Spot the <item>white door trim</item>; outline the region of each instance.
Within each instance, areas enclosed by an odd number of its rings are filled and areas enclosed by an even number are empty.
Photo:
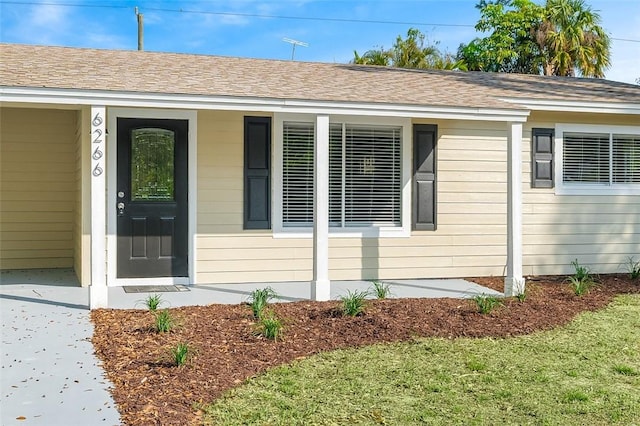
[[[195,284],[196,270],[196,236],[197,177],[197,110],[179,110],[128,108],[115,108],[107,108],[108,125],[107,152],[107,214],[107,286],[143,285]],[[117,179],[117,118],[132,118],[175,119],[188,120],[188,188],[189,192],[188,203],[188,277],[132,278],[117,278],[117,226],[116,203]]]

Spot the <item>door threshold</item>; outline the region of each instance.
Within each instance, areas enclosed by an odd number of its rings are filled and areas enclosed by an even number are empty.
[[[123,286],[124,293],[154,293],[177,292],[186,292],[191,291],[188,286],[180,285],[137,285],[133,286]]]

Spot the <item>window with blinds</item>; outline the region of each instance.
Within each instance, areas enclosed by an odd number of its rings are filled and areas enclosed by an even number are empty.
[[[564,133],[564,138],[563,161],[563,182],[568,183],[609,183],[609,134]]]
[[[283,132],[283,198],[282,214],[284,226],[306,226],[313,223],[313,189],[314,161],[314,125],[307,123],[291,123],[285,122]]]
[[[345,124],[331,124],[329,138],[329,219],[331,227],[342,227],[401,226],[401,127],[358,126]],[[311,226],[313,222],[313,161],[314,139],[313,124],[284,122],[283,134],[283,225],[288,227]]]
[[[640,136],[608,133],[588,133],[566,132],[563,136],[563,182],[570,184],[600,184],[604,185],[640,183]]]
[[[612,138],[612,156],[613,168],[612,173],[613,183],[640,183],[640,135],[622,135],[614,134]]]

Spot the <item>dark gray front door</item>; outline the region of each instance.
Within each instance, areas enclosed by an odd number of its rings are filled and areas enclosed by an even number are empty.
[[[117,140],[117,192],[116,197],[117,219],[117,278],[172,277],[188,276],[188,120],[141,119],[119,118]]]

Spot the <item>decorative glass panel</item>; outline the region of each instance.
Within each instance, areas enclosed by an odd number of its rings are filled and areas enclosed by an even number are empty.
[[[173,131],[155,128],[143,128],[133,130],[131,136],[131,201],[173,201],[175,197],[174,185],[175,175],[174,153],[175,149],[175,135]]]

